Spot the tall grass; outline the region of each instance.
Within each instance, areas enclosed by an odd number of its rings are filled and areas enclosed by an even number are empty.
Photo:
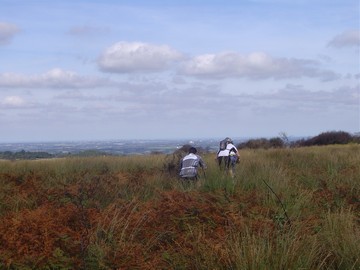
[[[212,153],[203,156],[208,167],[197,183],[180,181],[176,172],[167,170],[168,156],[162,155],[118,157],[94,157],[28,161],[0,161],[0,269],[359,269],[360,231],[360,147],[356,145],[342,146],[310,147],[293,149],[241,150],[240,164],[236,165],[235,178],[218,168]],[[46,244],[42,244],[42,239],[46,239]]]

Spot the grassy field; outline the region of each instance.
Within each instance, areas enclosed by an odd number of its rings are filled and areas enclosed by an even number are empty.
[[[218,169],[214,160],[214,154],[207,154],[203,156],[208,168],[197,184],[180,182],[170,165],[174,163],[171,156],[157,155],[148,156],[73,158],[27,161],[0,161],[0,269],[207,269],[360,269],[360,145],[345,145],[271,150],[242,150],[234,179]]]

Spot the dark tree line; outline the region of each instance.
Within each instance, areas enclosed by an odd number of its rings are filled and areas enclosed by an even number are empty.
[[[256,139],[251,139],[245,142],[241,143],[237,146],[240,149],[248,148],[251,149],[257,149],[261,148],[266,149],[273,148],[296,147],[300,147],[322,145],[343,144],[356,143],[360,143],[360,135],[352,135],[349,133],[342,131],[330,131],[328,132],[324,132],[314,137],[303,139],[298,140],[290,142],[286,136],[281,137],[283,138],[277,137],[268,139],[264,138]]]
[[[14,160],[19,159],[28,159],[32,160],[35,159],[52,158],[55,156],[51,154],[46,152],[30,152],[23,150],[22,151],[16,152],[7,151],[3,152],[0,152],[0,159]]]

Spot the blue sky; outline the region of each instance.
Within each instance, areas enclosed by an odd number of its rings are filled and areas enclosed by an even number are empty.
[[[313,136],[326,131],[343,130],[351,133],[360,131],[359,63],[360,59],[359,0],[306,0],[188,1],[156,1],[64,0],[60,1],[26,0],[0,0],[0,142],[78,140],[200,138],[221,137],[274,137],[282,133],[292,136]]]

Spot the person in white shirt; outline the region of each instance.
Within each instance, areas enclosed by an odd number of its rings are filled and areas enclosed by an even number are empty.
[[[234,145],[232,140],[230,139],[226,147],[226,149],[228,152],[228,157],[227,168],[232,178],[233,177],[235,176],[235,166],[237,162],[238,164],[240,156],[239,153],[239,152],[235,145]]]
[[[227,148],[227,144],[231,142],[232,141],[231,138],[227,137],[224,140],[220,141],[219,149],[216,156],[216,159],[218,163],[220,170],[228,168],[229,155],[229,151]],[[221,165],[224,164],[223,166]]]
[[[217,156],[216,157],[220,170],[222,170],[222,168],[226,168],[228,167],[227,165],[228,163],[229,151],[226,149],[222,150],[220,150],[217,152]],[[224,166],[221,165],[224,164]]]

